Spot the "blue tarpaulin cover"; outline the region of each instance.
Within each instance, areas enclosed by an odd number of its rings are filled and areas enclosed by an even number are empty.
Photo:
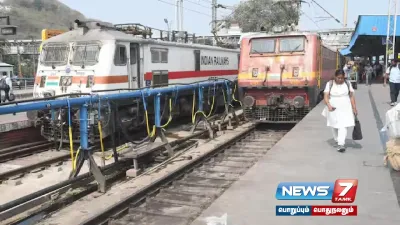
[[[347,55],[351,54],[351,49],[355,44],[359,36],[380,36],[387,37],[387,33],[388,15],[359,15],[356,27],[351,39],[348,47],[339,51],[343,55]],[[396,31],[396,36],[400,36],[400,19],[399,21],[400,16],[397,16]],[[394,16],[391,16],[390,18],[392,25],[394,20]],[[382,43],[382,44],[386,44],[386,40]]]

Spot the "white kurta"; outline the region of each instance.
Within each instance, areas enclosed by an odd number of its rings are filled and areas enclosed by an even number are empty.
[[[329,101],[332,107],[337,109],[331,112],[330,113],[327,106],[323,109],[322,115],[327,118],[327,126],[334,128],[338,128],[351,127],[355,126],[355,120],[350,99],[349,92],[350,88],[350,92],[354,93],[354,90],[349,82],[349,88],[345,83],[338,85],[334,82],[332,88],[330,92],[330,99]],[[328,82],[324,91],[324,93],[329,93],[330,87],[330,82]]]

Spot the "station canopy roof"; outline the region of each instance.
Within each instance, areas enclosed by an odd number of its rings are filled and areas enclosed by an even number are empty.
[[[384,55],[386,51],[386,41],[387,33],[388,15],[359,15],[355,30],[352,36],[348,47],[340,51],[343,55],[366,56]],[[400,36],[400,16],[397,16],[396,36]],[[390,19],[393,23],[394,17],[395,16],[391,16]]]
[[[0,62],[0,67],[13,67],[13,65],[2,62]]]

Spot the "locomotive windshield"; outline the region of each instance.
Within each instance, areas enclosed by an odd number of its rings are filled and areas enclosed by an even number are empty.
[[[304,51],[304,37],[291,37],[287,38],[280,38],[280,47],[279,51],[282,52],[299,52]]]
[[[49,43],[44,45],[42,49],[40,61],[42,65],[49,66],[62,66],[67,64],[68,57],[69,51],[69,45],[66,43]]]
[[[73,48],[73,55],[71,61],[72,65],[80,65],[78,66],[85,65],[94,65],[98,62],[98,58],[101,46],[99,44],[95,42],[78,42],[73,44],[72,50]]]
[[[260,39],[255,39],[251,40],[251,47],[250,54],[259,53],[274,53],[275,51],[275,39],[274,39],[258,38]]]

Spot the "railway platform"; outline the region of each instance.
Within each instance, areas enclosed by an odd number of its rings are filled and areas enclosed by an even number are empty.
[[[389,88],[378,85],[367,87],[361,85],[356,92],[356,97],[363,134],[363,140],[354,142],[351,138],[352,129],[350,128],[346,142],[348,147],[346,153],[339,153],[334,148],[331,133],[321,113],[325,104],[320,104],[286,135],[263,157],[195,220],[191,225],[207,225],[210,218],[214,217],[221,218],[226,214],[226,223],[219,224],[251,225],[278,224],[342,224],[361,225],[378,224],[392,225],[400,223],[399,194],[400,180],[399,172],[393,172],[383,165],[385,137],[379,131],[383,125],[385,113],[389,107]],[[322,217],[300,217],[296,216],[288,217],[276,216],[276,205],[332,205],[331,201],[294,201],[290,200],[280,201],[275,198],[277,186],[281,182],[333,182],[339,178],[358,179],[358,189],[355,201],[352,205],[358,205],[358,216],[342,218]]]
[[[41,140],[40,130],[38,127],[34,127],[34,122],[29,120],[25,111],[20,113],[3,115],[0,115],[0,142],[1,143],[0,149],[11,147],[14,145],[36,140]],[[29,99],[33,97],[33,89],[27,89],[19,90],[17,89],[13,92],[17,100]]]
[[[15,98],[16,100],[29,99],[33,97],[33,88],[21,89],[14,88],[13,92],[12,92],[15,96]],[[2,98],[4,93],[2,91]]]
[[[0,115],[0,150],[6,148],[11,147],[15,145],[27,143],[37,141],[44,140],[40,132],[40,127],[34,127],[34,121],[28,119],[25,111],[20,113],[12,114]]]
[[[14,130],[18,130],[30,127],[32,126],[32,122],[27,120],[28,119],[25,112],[21,113],[18,113],[14,115],[11,114],[7,115],[1,115],[0,118],[0,133],[2,133]],[[18,89],[13,92],[15,94],[16,100],[27,99],[29,99],[33,97],[33,89],[28,89],[18,90]]]
[[[14,89],[14,91],[13,92],[16,98],[16,100],[25,99],[29,99],[33,97],[33,88],[29,88],[25,89]]]
[[[9,131],[18,130],[30,127],[33,125],[33,122],[28,120],[26,113],[27,112],[24,112],[20,113],[16,113],[15,115],[11,114],[3,115],[0,116],[0,133],[9,132]]]

